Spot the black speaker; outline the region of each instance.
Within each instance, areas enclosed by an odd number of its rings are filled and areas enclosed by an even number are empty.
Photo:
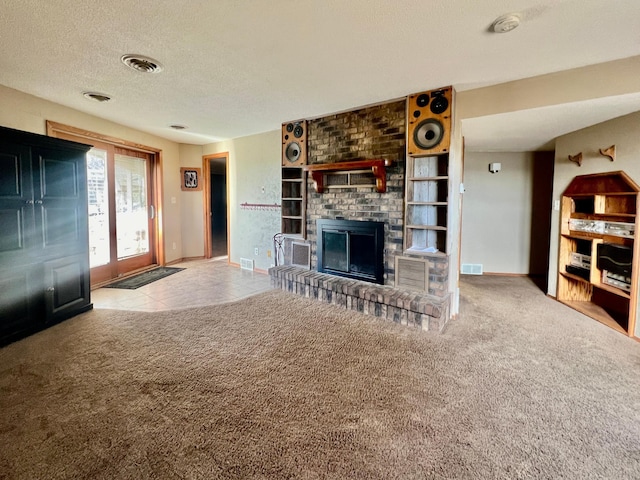
[[[282,124],[282,166],[301,166],[307,164],[307,124],[306,120],[299,120],[301,121],[289,122]]]
[[[439,89],[410,95],[407,101],[407,151],[409,156],[423,156],[447,153],[450,147],[452,100],[452,86]]]

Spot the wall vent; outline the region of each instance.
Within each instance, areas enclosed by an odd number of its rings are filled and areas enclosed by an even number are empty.
[[[483,273],[483,265],[481,264],[462,264],[461,267],[461,274],[476,275],[482,275]]]
[[[252,259],[242,258],[241,257],[240,262],[241,269],[254,271],[254,262]]]
[[[292,250],[291,259],[291,265],[302,267],[310,270],[310,244],[298,242],[292,242],[291,244]]]
[[[397,256],[395,258],[395,284],[396,288],[406,288],[412,290],[416,290],[428,292],[429,286],[429,264],[427,260]]]

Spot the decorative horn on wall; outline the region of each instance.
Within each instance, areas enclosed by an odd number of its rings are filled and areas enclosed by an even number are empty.
[[[599,149],[599,153],[605,157],[609,157],[611,161],[615,161],[616,149],[615,145],[611,145],[611,146],[605,149]]]
[[[569,161],[576,163],[579,167],[581,166],[582,162],[582,152],[579,153],[573,156],[569,155],[568,157]]]

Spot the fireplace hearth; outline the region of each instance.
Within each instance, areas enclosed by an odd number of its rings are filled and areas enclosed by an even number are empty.
[[[344,277],[381,284],[384,284],[384,222],[344,220],[321,219],[317,221],[317,271]]]

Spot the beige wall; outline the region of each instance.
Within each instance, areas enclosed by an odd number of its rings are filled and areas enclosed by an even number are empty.
[[[180,198],[180,212],[182,228],[182,256],[186,258],[203,257],[205,254],[204,237],[204,218],[203,214],[204,204],[204,190],[198,191],[181,191]],[[202,168],[203,146],[181,144],[179,147],[180,163],[180,167],[189,167]],[[201,178],[201,182],[208,179]]]
[[[66,107],[0,85],[0,125],[12,128],[46,135],[46,121],[49,120],[156,148],[162,150],[162,162],[164,194],[164,206],[163,217],[166,260],[168,262],[182,257],[182,234],[179,173],[180,162],[179,157],[179,147],[177,143],[136,130]],[[176,199],[175,203],[170,202],[172,198]]]
[[[484,272],[493,273],[528,274],[531,242],[533,171],[534,153],[489,153],[467,152],[465,156],[464,183],[465,188],[462,221],[461,263],[482,264]],[[503,164],[500,172],[493,174],[488,171],[488,163],[497,162]]]
[[[266,270],[273,264],[273,236],[280,231],[280,209],[262,210],[241,209],[241,204],[280,204],[281,190],[280,180],[281,152],[281,130],[268,132],[203,146],[203,155],[225,152],[229,152],[227,186],[229,194],[228,202],[229,210],[230,245],[229,260],[234,263],[240,263],[241,258],[255,260],[255,269]],[[257,256],[253,251],[256,247],[259,252]]]

